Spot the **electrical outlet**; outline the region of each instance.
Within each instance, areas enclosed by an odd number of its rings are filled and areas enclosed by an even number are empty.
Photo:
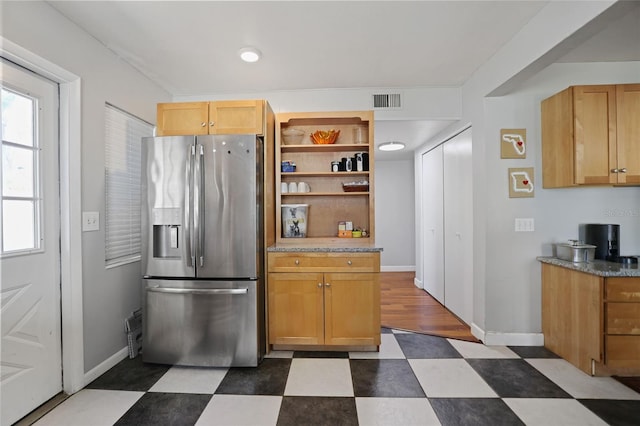
[[[99,230],[100,226],[99,216],[99,212],[82,212],[82,228],[83,232],[91,231],[95,231]]]
[[[515,232],[533,232],[534,230],[534,219],[532,218],[515,218]]]

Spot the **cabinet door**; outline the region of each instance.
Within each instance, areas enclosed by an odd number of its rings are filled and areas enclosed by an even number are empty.
[[[269,344],[323,344],[324,340],[323,290],[323,273],[269,273],[268,278],[268,292]]]
[[[576,184],[609,184],[617,182],[617,175],[610,170],[617,168],[616,141],[616,116],[615,85],[599,85],[595,86],[575,86],[574,91],[574,114],[575,162]]]
[[[592,369],[592,360],[602,362],[604,329],[603,308],[602,302],[603,296],[604,278],[575,271],[554,265],[542,264],[542,329],[544,336],[544,346],[568,361],[586,373],[591,375]]]
[[[326,273],[325,278],[325,345],[380,345],[380,294],[379,275],[374,273]]]
[[[263,101],[259,100],[242,100],[238,101],[218,101],[209,103],[209,134],[254,134],[261,135],[264,133],[263,108]]]
[[[616,86],[617,120],[617,167],[619,171],[617,174],[617,183],[640,184],[640,84],[629,84]]]
[[[208,134],[208,102],[190,102],[188,103],[159,103],[157,106],[157,136],[199,135]]]

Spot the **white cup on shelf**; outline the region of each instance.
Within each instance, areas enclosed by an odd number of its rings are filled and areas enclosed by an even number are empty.
[[[298,191],[298,187],[296,182],[290,182],[288,188],[288,192],[291,193],[297,193]]]
[[[286,182],[282,182],[281,185],[281,190],[280,190],[282,194],[288,193],[288,184]]]
[[[297,187],[297,191],[300,193],[306,193],[310,192],[310,187],[308,183],[304,182],[299,182]]]

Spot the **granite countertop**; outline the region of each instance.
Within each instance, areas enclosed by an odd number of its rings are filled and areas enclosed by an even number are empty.
[[[586,263],[575,263],[559,259],[555,257],[547,257],[541,256],[536,259],[541,262],[558,266],[594,275],[605,277],[640,277],[640,270],[638,264],[630,265],[623,265],[619,263],[612,262],[601,260],[596,260]]]
[[[280,246],[271,246],[267,248],[267,252],[337,252],[356,253],[360,252],[364,253],[375,252],[380,252],[384,250],[382,248],[374,247],[302,247]]]

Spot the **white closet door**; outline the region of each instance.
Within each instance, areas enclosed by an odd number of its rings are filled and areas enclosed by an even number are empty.
[[[445,306],[468,324],[472,322],[473,304],[473,215],[472,192],[472,129],[468,129],[448,141],[443,146],[444,186],[444,246]]]
[[[445,304],[444,259],[443,230],[443,149],[441,145],[422,155],[422,198],[423,248],[423,288],[440,303]]]

